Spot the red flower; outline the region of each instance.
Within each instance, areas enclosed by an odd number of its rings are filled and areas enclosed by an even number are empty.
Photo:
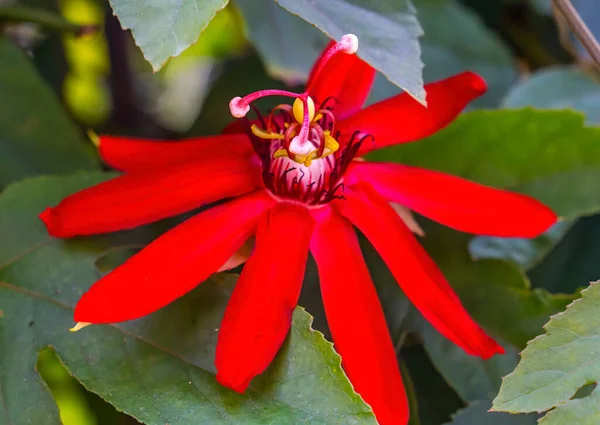
[[[538,236],[557,220],[552,211],[532,198],[472,183],[457,177],[398,164],[357,161],[360,156],[375,149],[424,138],[450,123],[468,102],[486,92],[486,84],[479,76],[467,72],[426,86],[429,108],[423,107],[405,93],[361,110],[376,71],[356,56],[357,37],[345,36],[339,43],[331,43],[314,67],[304,94],[267,90],[231,100],[232,115],[244,117],[254,99],[267,95],[283,95],[295,98],[293,105],[280,105],[268,116],[247,124],[246,132],[237,134],[233,125],[228,134],[173,143],[106,137],[101,138],[99,150],[106,163],[125,172],[122,176],[70,196],[41,214],[50,234],[59,237],[104,233],[135,227],[227,198],[226,202],[201,213],[164,234],[131,259],[95,284],[78,302],[74,315],[77,322],[106,323],[135,319],[155,311],[189,291],[225,265],[253,234],[257,236],[255,246],[227,307],[218,338],[216,358],[217,380],[240,393],[270,364],[288,333],[292,312],[298,300],[309,250],[316,260],[328,323],[348,377],[383,425],[407,423],[409,412],[392,342],[374,288],[358,244],[353,225],[362,231],[382,256],[410,300],[439,331],[470,354],[486,358],[504,351],[470,318],[446,280],[389,202],[397,203],[457,230],[477,234],[522,237]]]

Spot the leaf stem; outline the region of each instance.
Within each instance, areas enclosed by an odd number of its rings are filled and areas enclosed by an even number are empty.
[[[22,23],[26,22],[35,24],[45,29],[53,31],[74,33],[79,36],[96,32],[98,30],[97,26],[91,25],[77,25],[65,19],[60,15],[56,13],[47,10],[25,6],[4,6],[0,7],[0,23]]]
[[[597,67],[600,69],[600,45],[573,5],[570,0],[553,0],[556,8],[564,17],[572,31],[583,45],[594,61]]]

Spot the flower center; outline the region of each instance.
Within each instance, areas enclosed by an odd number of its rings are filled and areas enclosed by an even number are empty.
[[[334,130],[335,120],[333,113],[327,109],[320,109],[315,113],[315,106],[313,100],[308,96],[304,99],[296,98],[292,106],[283,104],[276,106],[271,112],[264,126],[253,124],[250,129],[253,135],[263,140],[280,141],[280,147],[273,152],[273,158],[287,157],[300,164],[310,167],[313,160],[324,158],[336,152],[339,148],[339,144],[332,135]],[[305,115],[308,115],[307,124],[305,126]]]
[[[281,90],[262,90],[243,97],[234,97],[229,104],[232,115],[237,118],[245,118],[253,101],[266,96],[281,96],[294,98],[293,104],[278,104],[265,118],[257,112],[258,120],[253,123],[248,122],[249,134],[255,150],[263,162],[263,180],[266,186],[276,197],[295,200],[310,205],[324,204],[335,198],[344,197],[337,193],[343,189],[342,176],[357,150],[353,143],[354,137],[341,148],[335,128],[336,121],[332,108],[327,106],[330,99],[326,99],[317,109],[313,100],[306,92],[299,94]],[[313,74],[316,79],[328,60],[336,54],[353,54],[357,51],[358,43],[356,36],[349,34],[344,36],[324,54]]]

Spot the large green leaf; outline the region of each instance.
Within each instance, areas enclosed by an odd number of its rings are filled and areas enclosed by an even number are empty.
[[[198,40],[201,33],[218,11],[224,8],[229,0],[110,0],[111,5],[123,28],[131,30],[136,43],[140,48],[145,58],[152,66],[155,71],[159,70],[169,58],[179,55]]]
[[[114,243],[111,238],[79,238],[67,241],[54,239],[47,235],[36,215],[46,206],[54,204],[67,194],[105,179],[106,174],[76,174],[69,177],[39,177],[11,186],[0,196],[0,233],[4,236],[0,249],[0,401],[0,417],[12,424],[59,425],[55,404],[35,370],[38,351],[44,347],[52,346],[73,375],[88,388],[121,410],[148,424],[193,425],[200,423],[223,424],[300,423],[315,424],[376,424],[371,410],[353,390],[340,367],[340,358],[321,334],[310,329],[311,317],[302,309],[297,309],[294,315],[292,331],[273,365],[254,382],[244,396],[218,385],[214,376],[214,351],[220,320],[235,279],[230,275],[207,281],[196,290],[162,310],[141,320],[113,325],[92,326],[73,335],[66,330],[72,325],[73,306],[82,294],[101,275],[95,264]]]
[[[584,127],[583,115],[570,111],[544,111],[529,109],[521,110],[473,111],[462,115],[447,128],[420,142],[400,145],[369,154],[371,159],[401,162],[446,172],[485,184],[530,195],[549,205],[559,215],[566,218],[592,213],[600,209],[600,187],[597,183],[600,178],[600,129]]]
[[[600,378],[600,366],[598,354],[600,350],[600,316],[598,309],[600,302],[600,283],[595,283],[582,292],[582,298],[571,304],[566,311],[555,316],[545,326],[547,333],[530,342],[522,354],[522,359],[516,370],[505,378],[498,396],[494,401],[493,409],[497,411],[520,412],[540,412],[553,409],[540,423],[547,425],[563,425],[567,423],[590,425],[598,423],[600,416],[598,409],[599,389],[594,390],[589,396],[573,398],[583,386],[597,383]]]
[[[380,1],[376,0],[330,0],[324,1],[296,0],[274,0],[287,10],[314,25],[332,38],[338,40],[345,34],[353,32],[359,39],[359,48],[358,55],[382,73],[392,82],[407,92],[421,103],[426,103],[426,94],[424,90],[422,73],[423,65],[418,39],[423,33],[415,15],[415,10],[409,0]]]
[[[586,114],[588,124],[600,124],[600,85],[582,71],[571,67],[557,67],[538,72],[513,87],[504,100],[503,106],[507,108],[520,108],[528,106],[543,109],[576,109]],[[539,238],[531,239],[484,237],[475,238],[470,245],[471,252],[475,257],[500,258],[511,259],[519,264],[525,269],[530,269],[544,257],[563,237],[573,225],[573,221],[564,221],[555,226]]]
[[[236,0],[246,20],[250,39],[254,44],[264,61],[270,75],[291,84],[297,84],[305,81],[314,62],[327,43],[328,39],[323,33],[305,21],[289,13],[280,7],[272,0]]]
[[[459,411],[453,418],[452,422],[446,425],[532,425],[536,425],[537,421],[536,415],[513,415],[505,413],[491,412],[488,411],[491,404],[488,400],[480,400],[472,403],[467,407]]]
[[[0,36],[0,100],[0,175],[0,188],[11,182],[33,175],[47,173],[63,173],[95,168],[95,163],[75,125],[69,119],[49,87],[41,80],[27,56],[7,40]]]
[[[580,69],[571,67],[555,67],[537,72],[512,87],[503,102],[503,106],[507,108],[520,108],[528,106],[544,109],[575,109],[585,113],[589,124],[600,125],[600,84]]]

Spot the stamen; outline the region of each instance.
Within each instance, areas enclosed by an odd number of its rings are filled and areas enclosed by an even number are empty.
[[[258,127],[257,125],[253,124],[251,127],[251,132],[256,136],[262,139],[284,139],[284,135],[282,134],[271,132],[266,131]]]
[[[341,52],[348,54],[355,54],[358,49],[358,38],[353,34],[347,34],[342,36],[339,42],[334,45],[325,53],[323,57],[319,62],[319,66],[314,73],[314,79],[317,79],[319,74],[324,67],[327,62],[335,55]]]
[[[310,113],[308,101],[309,96],[303,94],[301,98],[303,103],[303,110],[304,114],[302,126],[299,134],[292,139],[290,144],[289,151],[297,155],[307,155],[312,148],[308,142],[308,138],[310,126]],[[314,102],[313,104],[313,115],[314,113]]]
[[[251,103],[260,98],[270,96],[282,96],[298,98],[304,95],[282,90],[270,89],[268,90],[263,90],[252,93],[242,98],[238,96],[232,99],[229,104],[231,114],[236,118],[244,118],[249,111]]]

